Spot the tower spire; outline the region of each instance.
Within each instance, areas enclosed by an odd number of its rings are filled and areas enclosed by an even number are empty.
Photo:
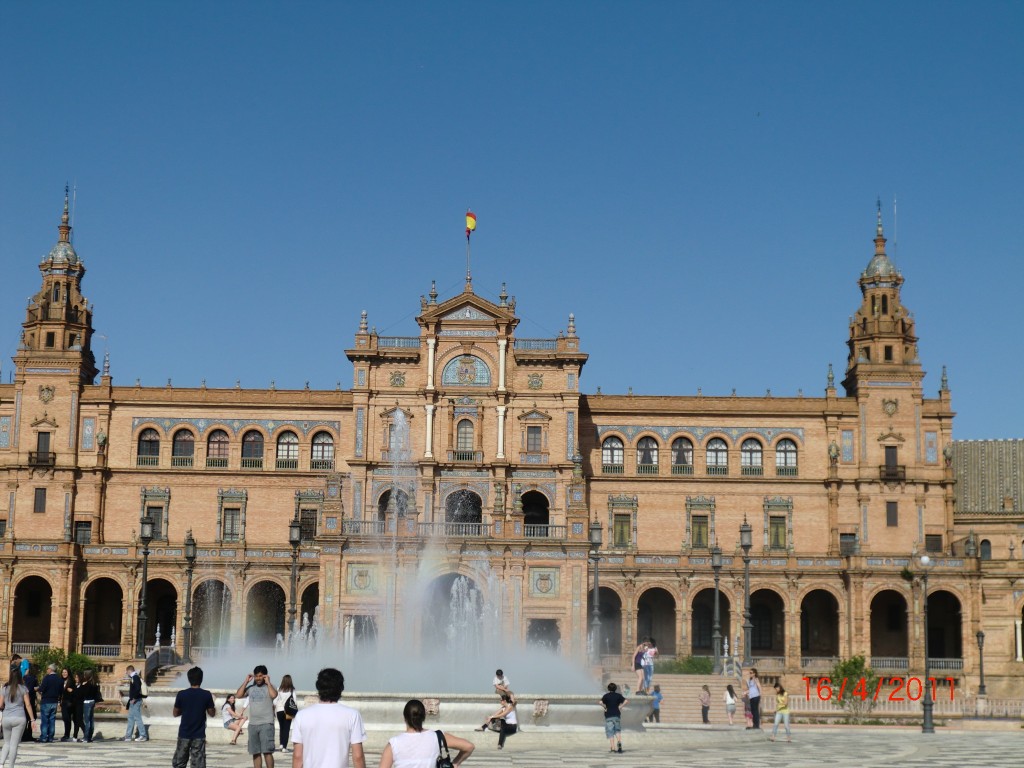
[[[70,243],[70,237],[71,227],[69,221],[69,189],[68,184],[66,184],[63,210],[61,218],[61,223],[59,227],[59,242]]]

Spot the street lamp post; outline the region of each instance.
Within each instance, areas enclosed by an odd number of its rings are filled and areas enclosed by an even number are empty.
[[[714,599],[713,628],[712,636],[714,657],[713,668],[713,673],[719,676],[722,672],[721,651],[721,636],[719,592],[720,576],[720,571],[722,567],[722,550],[717,544],[711,550],[712,567],[714,572],[714,582],[715,586]]]
[[[930,676],[928,639],[928,572],[933,563],[929,555],[923,555],[919,558],[922,569],[923,597],[924,655],[924,666],[925,688],[924,695],[922,733],[934,733],[932,687]]]
[[[983,696],[987,695],[984,679],[983,650],[985,635],[983,631],[979,630],[976,634],[976,637],[979,650],[979,666],[980,678],[978,690],[977,692],[979,696]]]
[[[292,551],[289,616],[288,637],[295,631],[297,582],[298,574],[297,567],[298,553],[298,549],[301,543],[301,523],[297,514],[289,524],[289,531],[288,536]]]
[[[191,663],[191,639],[192,583],[194,567],[197,555],[197,545],[190,528],[187,532],[184,544],[184,550],[186,562],[187,584],[184,621],[183,625],[184,645],[184,659],[185,663]]]
[[[595,666],[601,666],[601,631],[600,608],[599,565],[600,556],[599,552],[602,545],[602,527],[596,519],[589,527],[589,537],[592,553],[591,558],[594,564],[594,582],[592,608],[591,627],[592,659]]]
[[[137,629],[136,658],[145,659],[145,642],[147,626],[147,598],[149,545],[153,539],[154,525],[153,519],[147,514],[141,520],[140,539],[143,545],[143,567],[142,586],[139,607]]]
[[[743,551],[744,569],[744,641],[743,662],[744,666],[749,666],[752,661],[750,650],[751,644],[752,628],[750,602],[750,550],[752,546],[752,528],[745,517],[740,527],[740,544]]]

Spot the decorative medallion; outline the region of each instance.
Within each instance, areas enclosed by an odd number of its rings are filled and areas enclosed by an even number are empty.
[[[530,568],[530,593],[532,597],[557,597],[559,590],[559,570],[556,568]]]
[[[531,389],[538,390],[543,387],[543,375],[538,373],[532,373],[528,375],[528,387]]]
[[[41,385],[39,388],[39,399],[44,403],[48,403],[53,400],[55,393],[54,387],[49,385]]]
[[[404,372],[400,371],[391,372],[390,379],[390,385],[393,387],[404,387],[406,384],[406,376]]]
[[[485,387],[490,385],[490,371],[481,359],[471,354],[465,354],[448,362],[442,372],[442,384],[446,385],[476,387]]]
[[[474,358],[467,356],[460,359],[456,369],[456,379],[461,384],[473,384],[476,379],[477,372]]]
[[[883,411],[889,416],[893,416],[898,410],[898,400],[892,399],[883,399],[882,402]]]

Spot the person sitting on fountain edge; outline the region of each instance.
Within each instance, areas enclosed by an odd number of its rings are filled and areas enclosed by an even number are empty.
[[[502,669],[497,669],[492,684],[496,693],[500,699],[501,694],[511,694],[511,684],[508,678],[504,674]]]

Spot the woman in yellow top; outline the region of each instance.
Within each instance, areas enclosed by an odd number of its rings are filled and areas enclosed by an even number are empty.
[[[780,683],[778,681],[773,685],[776,693],[776,710],[772,734],[770,740],[774,742],[780,722],[784,723],[786,732],[787,742],[791,742],[790,721],[790,714],[788,706],[788,694]]]

